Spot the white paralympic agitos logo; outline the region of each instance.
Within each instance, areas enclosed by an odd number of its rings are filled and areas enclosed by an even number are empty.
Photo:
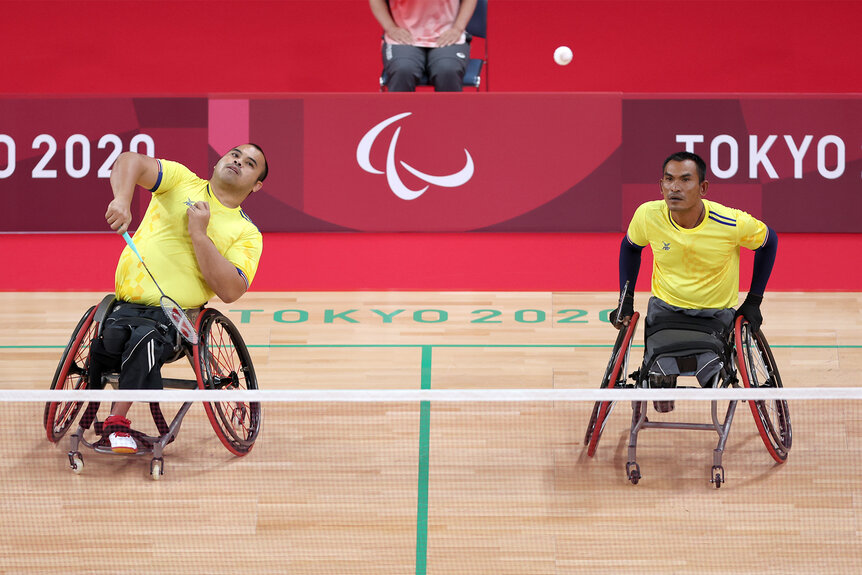
[[[426,174],[414,168],[403,161],[399,162],[403,168],[419,179],[429,184],[418,190],[413,190],[407,187],[401,180],[398,174],[395,161],[395,151],[401,127],[396,129],[390,143],[387,156],[385,172],[378,170],[371,165],[370,158],[371,149],[378,135],[389,125],[412,114],[408,112],[393,116],[376,125],[364,135],[360,141],[356,151],[356,158],[359,165],[364,171],[373,174],[385,174],[390,188],[396,196],[404,200],[412,200],[419,197],[432,185],[448,188],[453,188],[463,185],[472,178],[474,171],[474,166],[472,158],[465,147],[464,151],[466,156],[466,164],[461,170],[453,174],[442,176],[437,176]]]

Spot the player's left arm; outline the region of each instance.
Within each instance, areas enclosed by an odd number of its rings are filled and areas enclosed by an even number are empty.
[[[776,232],[766,225],[766,235],[762,244],[755,251],[752,280],[746,299],[736,312],[737,316],[741,315],[747,319],[755,331],[759,330],[763,320],[760,308],[768,281],[773,268],[777,253],[778,238]]]
[[[239,299],[248,289],[246,281],[231,262],[221,254],[206,232],[210,216],[209,206],[206,202],[198,201],[188,209],[188,229],[194,247],[196,259],[206,282],[219,298],[226,303],[231,303]]]

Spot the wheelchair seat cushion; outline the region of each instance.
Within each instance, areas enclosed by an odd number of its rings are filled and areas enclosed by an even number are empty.
[[[654,310],[651,304],[652,317],[648,317],[645,333],[645,350],[644,361],[645,373],[664,375],[694,375],[703,388],[711,385],[716,375],[726,363],[728,350],[727,337],[730,324],[722,320],[727,313],[711,316],[693,316],[673,310]]]

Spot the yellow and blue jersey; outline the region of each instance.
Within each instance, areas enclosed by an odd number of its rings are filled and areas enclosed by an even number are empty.
[[[208,181],[200,178],[183,165],[168,160],[159,160],[159,175],[149,205],[138,229],[134,235],[134,240],[142,257],[166,294],[186,309],[201,306],[215,295],[206,282],[198,265],[188,228],[187,208],[198,201],[207,201],[211,213],[207,233],[220,253],[235,266],[248,285],[254,280],[262,250],[262,235],[241,208],[229,208],[221,204],[211,189]],[[121,253],[115,276],[116,297],[120,300],[154,306],[159,305],[161,293],[128,246]]]
[[[642,204],[635,212],[627,232],[628,241],[639,247],[650,245],[653,253],[652,294],[670,304],[681,308],[696,309],[716,308],[721,309],[735,307],[738,302],[740,247],[756,250],[766,242],[768,229],[766,225],[746,212],[703,199],[705,216],[699,225],[691,229],[682,228],[675,223],[665,201],[657,200]]]

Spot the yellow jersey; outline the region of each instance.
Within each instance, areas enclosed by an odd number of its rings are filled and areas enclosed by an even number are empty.
[[[201,179],[180,163],[159,159],[159,176],[146,212],[133,238],[143,259],[165,293],[185,309],[201,306],[215,295],[206,282],[198,265],[188,229],[187,208],[199,200],[208,202],[211,214],[206,232],[220,253],[235,266],[248,285],[254,280],[262,250],[262,235],[241,208],[229,208],[221,204],[212,191],[207,180]],[[158,307],[161,294],[130,248],[126,246],[120,256],[115,275],[116,296],[120,300]]]
[[[651,285],[653,295],[674,306],[690,309],[725,309],[738,305],[740,246],[753,250],[762,246],[767,238],[768,229],[765,224],[744,211],[726,207],[715,202],[704,200],[705,216],[699,225],[691,229],[682,228],[673,221],[665,200],[657,200],[642,204],[636,211],[630,223],[627,233],[628,240],[635,245],[643,247],[649,244],[654,256]]]

